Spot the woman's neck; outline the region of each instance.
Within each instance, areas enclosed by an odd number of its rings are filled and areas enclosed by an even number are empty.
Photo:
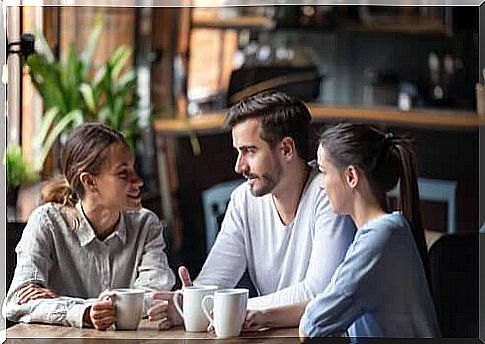
[[[108,209],[87,199],[86,199],[81,202],[81,207],[83,211],[85,216],[93,228],[97,237],[101,240],[103,240],[113,232],[117,223],[118,223],[120,215],[119,212],[115,212],[114,213],[112,209]]]
[[[381,203],[373,195],[369,188],[363,187],[362,189],[357,191],[354,200],[352,210],[350,214],[357,228],[361,228],[369,221],[386,214],[386,212],[383,208]]]
[[[356,207],[356,208],[351,216],[358,229],[362,228],[365,224],[374,219],[386,214],[386,213],[381,207],[375,206],[367,206],[363,207]]]

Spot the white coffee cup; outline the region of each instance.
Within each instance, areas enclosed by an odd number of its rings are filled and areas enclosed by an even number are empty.
[[[184,320],[185,330],[189,332],[206,332],[209,323],[202,311],[201,306],[202,299],[208,295],[212,295],[217,290],[218,286],[188,286],[190,287],[185,287],[181,290],[176,290],[173,299],[174,305],[178,312]],[[182,310],[178,301],[179,299],[179,295],[183,295],[183,310]]]
[[[115,325],[117,330],[136,330],[142,317],[144,302],[144,295],[145,291],[140,289],[121,288],[111,290],[115,293],[115,300],[116,318]]]
[[[242,288],[238,288],[234,289],[222,289],[214,292],[214,295],[208,295],[204,297],[201,304],[203,312],[207,318],[214,326],[217,337],[222,338],[226,338],[239,336],[246,314],[247,305],[249,290]],[[213,319],[207,307],[207,301],[213,299]]]

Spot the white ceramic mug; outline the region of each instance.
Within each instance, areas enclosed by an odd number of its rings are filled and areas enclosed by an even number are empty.
[[[176,290],[173,299],[173,303],[178,312],[184,320],[184,326],[186,331],[191,332],[206,332],[209,323],[202,311],[201,306],[202,299],[206,296],[211,295],[217,290],[217,286],[188,286],[190,287],[185,287],[181,290]],[[182,310],[178,301],[179,299],[179,295],[183,295],[183,310]]]
[[[214,326],[217,337],[222,338],[226,338],[239,336],[243,324],[245,319],[246,313],[249,290],[242,288],[237,288],[235,289],[222,289],[214,292],[214,295],[208,295],[204,297],[201,304],[203,312],[207,318]],[[213,299],[213,319],[207,307],[207,301]]]
[[[145,291],[140,289],[121,288],[111,290],[116,294],[115,300],[116,318],[115,325],[117,330],[136,330],[142,317],[144,302],[144,297]]]

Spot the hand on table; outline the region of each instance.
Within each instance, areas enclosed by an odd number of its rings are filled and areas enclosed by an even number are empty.
[[[87,308],[84,315],[84,322],[98,330],[105,330],[111,326],[116,321],[116,317],[115,302],[116,296],[114,292],[107,290],[100,294],[97,301]]]
[[[264,310],[248,310],[246,314],[246,316],[242,329],[244,331],[261,331],[269,328],[268,323],[268,321],[266,313]]]
[[[53,291],[47,288],[45,288],[37,284],[29,284],[18,290],[17,295],[17,304],[24,304],[32,300],[44,298],[54,298],[58,295]]]
[[[167,302],[157,304],[149,309],[148,309],[147,313],[149,321],[155,321],[160,320],[159,327],[160,330],[165,330],[169,329],[173,326],[180,325],[183,323],[183,319],[181,317],[178,313],[173,303],[173,298],[174,292],[167,291],[165,292],[154,292],[152,296],[154,301],[163,300]],[[183,266],[181,266],[178,271],[180,278],[184,287],[188,286],[192,286],[192,282],[188,270]]]

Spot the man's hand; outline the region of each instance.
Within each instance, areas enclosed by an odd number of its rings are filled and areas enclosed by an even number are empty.
[[[17,295],[17,304],[24,304],[32,300],[44,298],[54,298],[58,295],[53,291],[47,288],[42,287],[36,284],[29,284],[18,290]]]
[[[260,331],[264,329],[268,329],[269,328],[267,316],[266,312],[263,310],[248,310],[246,314],[246,317],[243,326],[242,330],[245,331]]]
[[[174,292],[170,292],[154,292],[152,297],[154,302],[159,300],[163,300],[167,302],[159,302],[154,306],[148,309],[147,313],[149,321],[156,321],[160,320],[159,327],[160,330],[165,330],[170,328],[173,326],[181,325],[183,322],[183,320],[177,311],[173,303],[173,298]],[[186,267],[182,266],[178,269],[179,277],[182,283],[183,287],[192,286],[192,283],[190,275]]]
[[[185,287],[191,286],[193,285],[192,282],[188,269],[184,266],[180,266],[178,270],[178,274],[184,288]]]

